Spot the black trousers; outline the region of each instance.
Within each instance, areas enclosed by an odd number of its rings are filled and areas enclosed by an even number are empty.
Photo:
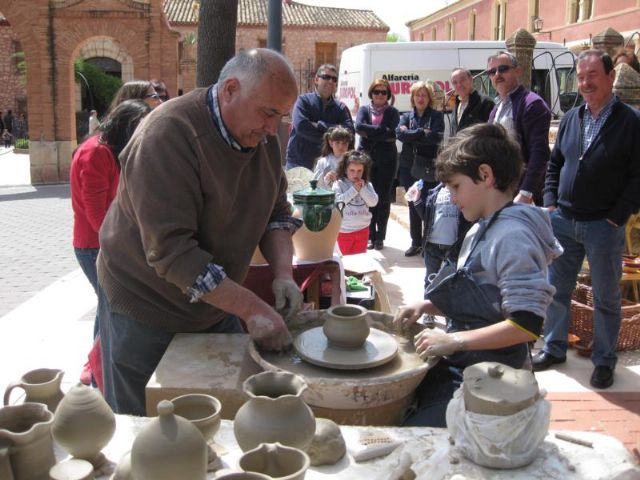
[[[384,151],[369,153],[371,155],[373,162],[371,178],[371,182],[379,198],[378,203],[375,207],[370,208],[372,215],[369,232],[369,239],[373,242],[385,240],[386,236],[387,225],[390,213],[390,206],[393,196],[392,189],[397,170],[398,160],[395,144],[393,149],[384,149]]]

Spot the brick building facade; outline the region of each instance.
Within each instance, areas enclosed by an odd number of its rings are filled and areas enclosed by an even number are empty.
[[[76,145],[76,114],[78,98],[73,66],[74,60],[101,57],[120,63],[123,80],[161,78],[173,95],[181,88],[185,92],[195,87],[195,45],[185,40],[196,32],[197,24],[193,0],[0,0],[0,77],[3,87],[0,91],[0,109],[27,110],[32,184],[67,181],[72,152]],[[309,73],[318,63],[337,62],[343,49],[359,43],[385,40],[388,27],[372,12],[366,10],[336,9],[309,6],[286,0],[283,6],[283,22],[284,52],[300,72],[299,76],[302,89],[309,85]],[[267,0],[239,0],[238,13],[237,48],[250,48],[266,45]],[[26,88],[20,85],[13,53],[22,50],[27,67]]]
[[[466,0],[459,0],[427,16],[408,22],[411,40],[504,40],[521,27],[531,32],[538,41],[552,41],[566,44],[569,48],[577,50],[590,43],[592,38],[609,28],[613,28],[624,36],[626,42],[638,49],[640,48],[640,0]]]

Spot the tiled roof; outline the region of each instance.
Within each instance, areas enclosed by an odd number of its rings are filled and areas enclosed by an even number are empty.
[[[284,1],[282,5],[283,26],[330,27],[337,28],[389,30],[389,28],[373,11],[367,10],[336,8],[313,6],[292,1],[290,2]],[[238,25],[267,25],[267,10],[268,0],[238,0]],[[170,23],[196,23],[196,11],[193,0],[164,0],[164,9]]]

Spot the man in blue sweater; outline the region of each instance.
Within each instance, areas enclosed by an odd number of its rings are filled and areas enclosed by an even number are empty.
[[[554,261],[549,270],[549,278],[556,291],[544,325],[545,346],[533,359],[534,370],[539,371],[566,361],[571,295],[585,255],[589,261],[594,298],[594,335],[592,361],[595,367],[590,382],[593,387],[603,389],[612,386],[617,357],[615,350],[621,323],[621,295],[619,285],[622,272],[622,256],[624,245],[624,226],[631,214],[637,211],[640,203],[640,112],[620,101],[612,92],[615,75],[611,58],[605,53],[595,50],[588,50],[581,53],[577,61],[578,88],[587,104],[570,110],[561,121],[555,146],[547,169],[544,193],[544,205],[549,208],[554,233],[564,249],[564,254]]]
[[[319,157],[324,133],[331,127],[341,126],[347,129],[353,134],[355,133],[352,118],[348,108],[341,102],[335,100],[334,96],[337,87],[338,75],[336,67],[330,64],[323,64],[318,68],[315,78],[316,91],[300,95],[297,100],[292,113],[292,126],[286,154],[286,169],[303,166],[313,171],[315,161]]]

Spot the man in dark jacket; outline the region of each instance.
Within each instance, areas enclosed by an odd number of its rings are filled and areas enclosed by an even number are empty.
[[[492,83],[499,95],[496,99],[496,105],[490,115],[489,123],[499,123],[515,136],[520,144],[525,166],[525,171],[520,185],[520,189],[514,200],[516,202],[541,204],[546,168],[549,157],[549,132],[551,113],[545,102],[539,95],[524,88],[519,81],[522,71],[515,56],[509,52],[502,51],[488,58],[487,72]]]
[[[494,102],[490,99],[481,95],[474,89],[473,82],[473,78],[469,70],[462,67],[458,67],[453,70],[450,77],[456,96],[455,107],[451,117],[451,136],[455,136],[457,132],[474,124],[479,123],[487,122],[491,112],[494,107]]]
[[[315,161],[319,157],[324,133],[331,127],[342,126],[354,134],[354,126],[348,107],[341,102],[335,100],[334,96],[337,86],[338,76],[336,66],[329,64],[324,64],[318,68],[315,78],[316,91],[300,95],[296,102],[292,114],[292,127],[287,148],[286,159],[286,169],[301,166],[313,170]]]
[[[533,359],[534,370],[545,370],[552,365],[565,362],[570,314],[571,293],[586,254],[590,267],[594,304],[594,327],[592,361],[595,367],[589,382],[596,388],[607,388],[612,385],[617,358],[615,350],[621,323],[621,296],[619,284],[622,273],[622,256],[625,238],[625,224],[631,214],[637,211],[640,204],[640,112],[620,101],[612,92],[615,75],[611,58],[605,53],[595,50],[588,50],[581,53],[577,61],[577,77],[579,90],[587,104],[569,111],[562,119],[546,175],[544,195],[544,205],[549,208],[554,232],[565,252],[550,265],[549,280],[556,290],[553,301],[548,310],[544,328],[545,346]]]

